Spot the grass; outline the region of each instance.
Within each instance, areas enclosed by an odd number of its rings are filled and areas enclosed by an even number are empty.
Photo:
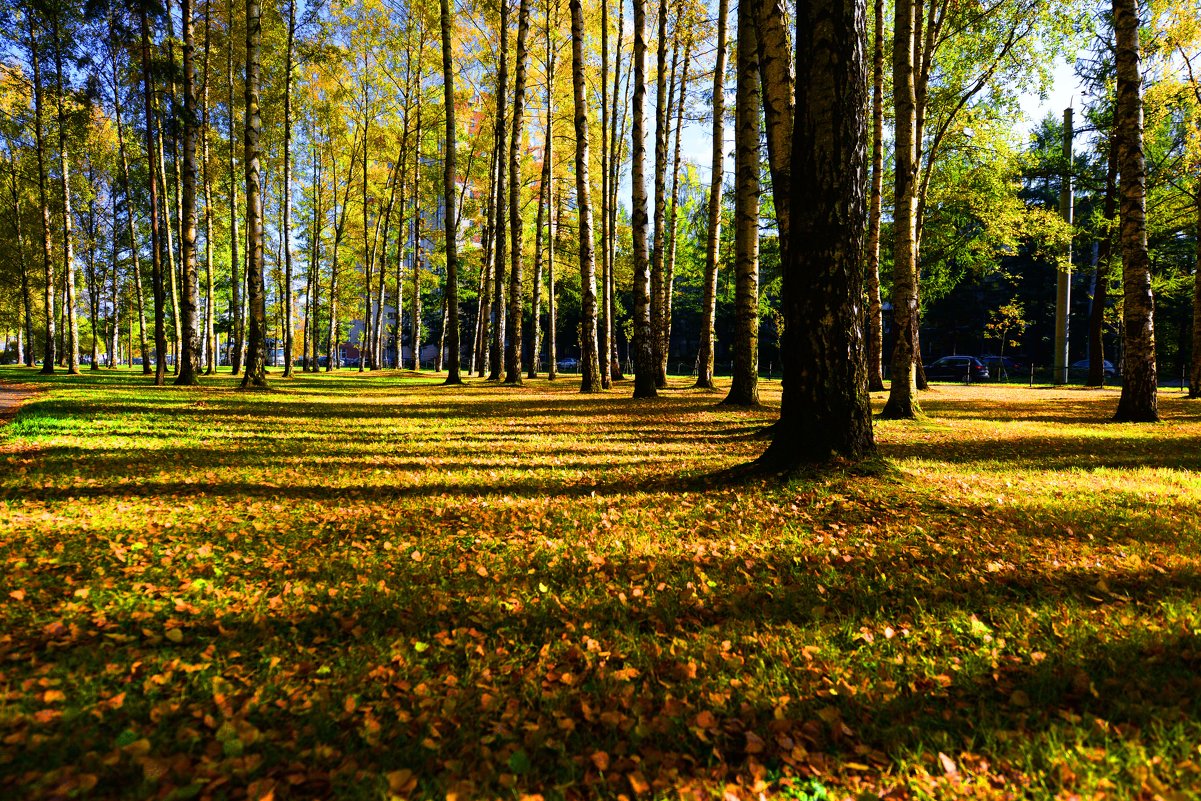
[[[627,391],[580,397],[576,380],[443,388],[428,374],[330,375],[273,381],[272,393],[239,393],[232,378],[207,379],[202,390],[150,387],[140,375],[104,372],[49,379],[8,367],[0,378],[45,387],[0,434],[0,797],[125,798],[647,797],[1194,798],[1201,783],[1201,405],[1164,393],[1158,426],[1110,424],[1116,391],[941,386],[923,397],[925,421],[876,423],[882,467],[729,483],[718,476],[764,448],[756,433],[775,413],[717,407],[721,395],[688,390],[682,378],[658,401],[629,401]],[[778,404],[779,383],[767,382],[762,395]]]

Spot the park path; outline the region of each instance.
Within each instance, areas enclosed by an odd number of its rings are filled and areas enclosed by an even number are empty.
[[[9,383],[0,383],[0,425],[7,423],[14,416],[22,403],[35,394],[35,390],[27,386]]]

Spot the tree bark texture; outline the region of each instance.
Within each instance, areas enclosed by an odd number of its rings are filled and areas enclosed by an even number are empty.
[[[792,241],[783,277],[784,337],[782,347],[784,392],[780,419],[763,460],[768,466],[789,468],[836,458],[860,459],[875,454],[866,363],[866,315],[864,306],[863,241],[867,212],[866,194],[867,90],[865,66],[865,0],[798,0],[797,93],[792,160]]]
[[[758,288],[760,164],[760,131],[759,126],[760,88],[755,7],[752,2],[740,3],[738,14],[737,84],[735,124],[735,217],[734,221],[735,275],[735,318],[733,336],[733,373],[731,387],[723,403],[744,406],[757,406],[759,402],[757,382],[758,319]]]
[[[645,0],[634,0],[633,7],[634,26],[633,63],[634,82],[632,124],[632,196],[631,219],[633,238],[633,306],[634,398],[648,398],[657,396],[656,360],[651,312],[651,286],[647,237],[648,215],[645,175],[646,37]]]
[[[259,146],[261,133],[260,92],[261,8],[258,0],[246,0],[246,56],[244,157],[246,185],[247,273],[247,295],[249,324],[246,365],[242,383],[243,388],[266,388],[265,366],[267,327],[264,278],[263,208]]]
[[[719,0],[717,27],[716,56],[712,97],[712,144],[711,177],[708,201],[708,228],[706,236],[706,252],[702,296],[700,339],[697,361],[697,388],[714,389],[713,381],[715,348],[715,323],[724,166],[724,82],[726,69],[728,0]]]
[[[589,172],[589,146],[588,111],[585,101],[584,23],[581,0],[570,0],[572,39],[572,69],[575,131],[576,135],[576,171],[578,222],[578,242],[581,286],[581,333],[580,337],[581,393],[597,392],[601,389],[598,358],[596,278],[592,226],[591,191]]]
[[[1123,383],[1115,420],[1127,422],[1154,422],[1159,420],[1157,408],[1157,373],[1154,330],[1154,311],[1146,228],[1146,169],[1142,141],[1142,111],[1137,0],[1112,0],[1116,47],[1117,99],[1113,133],[1118,140],[1120,203],[1119,236],[1123,266]]]

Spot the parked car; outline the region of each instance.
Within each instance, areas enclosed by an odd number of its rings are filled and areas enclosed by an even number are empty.
[[[578,359],[571,357],[568,357],[557,360],[557,366],[558,370],[566,372],[574,372],[579,370],[579,363]]]
[[[1009,356],[986,355],[979,358],[993,375],[1017,375],[1029,369],[1029,363]]]
[[[1070,370],[1087,373],[1090,367],[1089,359],[1084,359],[1074,362],[1070,366]],[[1108,360],[1103,360],[1103,374],[1105,378],[1113,378],[1116,374],[1116,370],[1113,364]]]
[[[934,380],[968,382],[987,380],[990,376],[988,369],[980,359],[972,356],[956,356],[943,357],[924,367],[927,380]]]

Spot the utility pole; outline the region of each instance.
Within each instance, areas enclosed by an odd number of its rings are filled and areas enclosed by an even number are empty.
[[[1054,354],[1054,384],[1061,385],[1068,383],[1069,361],[1069,345],[1068,330],[1069,326],[1072,244],[1069,236],[1063,265],[1057,272],[1057,285]],[[1073,223],[1072,162],[1073,113],[1071,107],[1064,110],[1063,133],[1063,170],[1059,200],[1059,211],[1062,218],[1070,227]]]

